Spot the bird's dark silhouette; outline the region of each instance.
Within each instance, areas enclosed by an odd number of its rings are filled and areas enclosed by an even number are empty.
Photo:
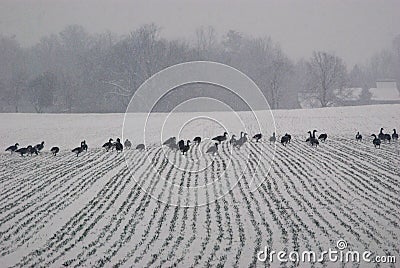
[[[288,142],[289,144],[291,141],[292,136],[290,134],[286,133],[285,133],[286,138],[287,136]]]
[[[34,148],[38,151],[36,152],[40,152],[44,147],[45,142],[43,140],[41,143],[34,146]]]
[[[313,132],[312,136],[310,140],[310,143],[313,147],[315,144],[316,148],[319,144],[319,142],[315,135],[315,134],[317,131],[318,130],[313,130]]]
[[[374,137],[373,142],[375,149],[376,147],[380,148],[381,142],[381,141],[375,134],[371,134],[371,137]]]
[[[305,141],[306,142],[310,142],[312,138],[312,133],[313,132],[309,131],[308,130],[309,136]]]
[[[11,154],[17,150],[18,150],[19,143],[15,143],[15,144],[8,147],[8,149],[7,147],[5,151],[9,151]]]
[[[81,153],[85,150],[82,142],[81,141],[81,146],[77,147],[72,150],[73,153],[76,153],[77,158],[78,157],[80,153]]]
[[[235,145],[235,147],[240,149],[242,145],[243,146],[246,143],[248,139],[247,136],[249,134],[242,132],[241,131],[241,135],[240,139],[238,139]]]
[[[137,150],[145,150],[145,145],[143,144],[138,144],[136,147]]]
[[[30,145],[28,147],[24,147],[16,150],[15,152],[21,154],[19,155],[24,156],[26,154],[30,153],[30,149],[33,147]]]
[[[185,146],[185,144],[184,140],[180,140],[177,145],[178,145],[179,150],[182,151],[183,147]]]
[[[122,143],[121,143],[119,138],[118,137],[114,145],[117,152],[121,152],[123,151],[123,147]]]
[[[36,147],[37,146],[33,147],[31,146],[32,145],[28,146],[28,151],[32,157],[33,154],[38,155],[38,151]]]
[[[198,136],[194,138],[193,141],[194,142],[197,144],[200,144],[201,142],[201,137]]]
[[[60,147],[55,147],[57,146],[53,147],[52,146],[51,150],[50,150],[54,157],[55,156],[56,156],[60,149],[58,148]]]
[[[325,142],[327,138],[327,134],[326,133],[322,133],[324,134],[320,134],[318,137],[318,140],[320,140],[324,142]]]
[[[164,142],[162,145],[165,145],[169,147],[170,149],[175,150],[179,150],[179,147],[177,143],[176,142],[176,137],[171,137],[165,141]]]
[[[390,144],[391,139],[391,135],[389,134],[384,134],[384,140],[388,141]]]
[[[227,138],[228,133],[226,132],[223,133],[225,134],[218,136],[217,136],[211,139],[214,141],[218,141],[218,143],[220,143],[226,140]]]
[[[392,139],[393,141],[397,141],[398,139],[398,135],[396,131],[396,129],[393,129]]]
[[[271,143],[274,143],[276,142],[276,136],[274,131],[273,134],[269,139],[271,145]]]
[[[113,141],[113,140],[111,137],[108,142],[104,143],[102,147],[106,149],[107,152],[114,146]]]
[[[220,144],[216,143],[215,144],[207,149],[206,153],[214,155],[217,153],[218,153],[218,145]]]
[[[289,137],[285,135],[286,136],[282,136],[281,139],[281,144],[284,146],[286,146],[289,141]]]
[[[357,141],[362,141],[362,136],[358,131],[355,137]]]
[[[236,135],[233,134],[229,142],[231,145],[235,146],[237,142]]]
[[[378,133],[378,137],[380,140],[384,140],[385,138],[385,134],[383,132],[384,128],[381,128],[379,134]]]
[[[88,145],[86,144],[86,140],[84,140],[81,142],[81,146],[86,153],[88,149]]]
[[[165,141],[164,141],[163,145],[177,144],[176,143],[176,137],[170,137],[170,138]]]
[[[260,133],[256,134],[255,134],[252,139],[255,139],[257,143],[262,137],[262,134]]]
[[[179,145],[176,143],[173,142],[167,145],[170,149],[175,150],[179,150]]]
[[[132,146],[131,140],[130,142],[127,138],[124,143],[124,145],[126,149],[130,149]]]
[[[183,147],[181,149],[182,154],[185,155],[185,152],[186,154],[188,150],[189,152],[190,146],[190,142],[191,144],[190,140],[187,140],[187,141],[186,145],[183,145]]]

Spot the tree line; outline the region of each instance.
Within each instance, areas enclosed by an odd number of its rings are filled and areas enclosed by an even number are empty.
[[[120,36],[110,32],[98,34],[90,34],[81,25],[70,25],[57,34],[52,34],[42,38],[37,44],[24,49],[14,37],[0,35],[0,112],[53,112],[57,113],[88,112],[124,112],[135,90],[149,77],[167,67],[184,62],[198,60],[208,60],[224,63],[236,68],[248,75],[261,89],[272,109],[299,108],[299,94],[308,99],[312,99],[315,106],[320,107],[345,104],[337,96],[337,91],[349,87],[360,87],[366,89],[374,86],[377,79],[386,78],[400,80],[400,35],[398,35],[388,47],[380,52],[370,56],[366,55],[366,62],[348,69],[343,59],[333,53],[322,51],[314,51],[309,59],[302,59],[295,62],[288,57],[279,45],[269,37],[254,37],[232,30],[228,31],[219,38],[213,27],[199,27],[195,33],[195,40],[190,41],[182,39],[169,40],[160,36],[160,29],[155,23],[141,26],[127,35]]]

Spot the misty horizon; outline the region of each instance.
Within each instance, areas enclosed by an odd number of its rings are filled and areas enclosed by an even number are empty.
[[[350,67],[356,64],[363,64],[374,54],[390,46],[394,37],[400,33],[400,18],[395,11],[400,10],[400,1],[306,1],[302,2],[286,1],[252,1],[244,3],[239,1],[195,2],[168,1],[168,4],[158,0],[148,2],[115,1],[111,3],[106,1],[86,1],[82,3],[75,1],[1,1],[0,6],[0,34],[7,36],[14,36],[23,47],[30,47],[39,42],[41,38],[61,32],[68,25],[81,25],[90,33],[102,33],[107,31],[124,36],[145,24],[154,23],[161,28],[160,36],[169,39],[183,39],[194,43],[196,29],[203,26],[213,26],[219,39],[231,29],[253,37],[270,37],[281,46],[283,50],[292,60],[309,59],[313,50],[324,50],[342,57]]]

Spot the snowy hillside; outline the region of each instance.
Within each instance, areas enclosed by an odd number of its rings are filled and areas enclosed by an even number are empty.
[[[100,147],[110,137],[122,137],[124,114],[0,114],[1,131],[1,146],[5,147],[18,142],[22,145],[35,144],[45,140],[48,149],[54,145],[64,148],[73,148],[79,145],[80,141],[85,139],[91,147]],[[382,126],[389,132],[394,128],[400,129],[400,104],[380,105],[292,110],[273,110],[277,135],[287,132],[294,134],[295,138],[303,139],[307,134],[307,130],[314,129],[334,135],[352,137],[359,131],[364,134],[377,133]],[[208,116],[224,122],[230,133],[240,133],[241,129],[234,114],[229,112],[210,112],[208,113],[191,113],[185,114],[175,113],[170,116],[177,124],[165,125],[164,138],[177,135],[178,130],[182,124],[196,116]],[[143,142],[143,138],[138,135],[139,131],[137,126],[143,126],[146,119],[146,114],[132,114],[128,116],[137,124],[126,129],[125,136],[135,144]],[[186,139],[192,139],[198,134],[210,137],[220,134],[221,129],[207,127],[202,124],[196,124],[181,138]],[[153,129],[149,128],[146,138],[149,143],[161,142],[154,138],[160,132],[160,128]],[[153,115],[156,121],[158,116],[160,122],[155,122],[157,126],[161,125],[165,115]],[[271,132],[263,134],[270,136],[274,130],[272,120],[267,128]],[[243,117],[250,116],[250,112],[239,112]],[[248,134],[253,134],[251,129]]]
[[[22,157],[5,153],[0,153],[0,267],[252,267],[282,267],[278,261],[264,263],[257,259],[257,254],[266,247],[276,251],[284,250],[300,252],[306,250],[320,252],[336,247],[339,240],[347,241],[347,249],[373,252],[375,256],[400,256],[400,142],[383,143],[380,149],[375,149],[368,134],[377,133],[380,127],[400,130],[399,105],[372,106],[283,111],[274,111],[278,136],[287,131],[293,135],[293,140],[286,146],[270,144],[267,137],[258,142],[247,142],[239,149],[231,148],[228,142],[223,142],[215,156],[203,153],[210,143],[206,141],[192,147],[184,157],[180,152],[153,144],[145,151],[127,150],[122,154],[114,151],[106,152],[98,147],[110,137],[121,136],[123,115],[62,115],[0,114],[3,148],[17,141],[21,144],[34,144],[42,140],[46,142],[45,152],[38,155]],[[307,130],[316,128],[330,136],[316,148],[304,142]],[[315,263],[314,267],[376,267],[375,263],[326,263]],[[195,125],[181,135],[193,138],[197,133],[220,134],[220,129],[202,129],[202,124]],[[89,150],[76,157],[69,149],[78,145],[83,138],[89,143]],[[227,113],[210,114],[226,122],[228,129],[238,133],[237,126],[229,125],[231,115]],[[47,151],[54,143],[64,148],[55,158]],[[195,114],[178,114],[174,120],[184,121]],[[357,130],[364,134],[364,141],[358,142],[353,138]],[[179,131],[172,125],[168,125],[167,134]],[[134,143],[140,142],[133,131],[129,137]],[[150,128],[149,137],[157,137],[156,130]],[[312,267],[310,263],[300,263],[298,267]],[[140,120],[144,120],[142,115],[134,115]],[[294,267],[290,261],[285,267]]]

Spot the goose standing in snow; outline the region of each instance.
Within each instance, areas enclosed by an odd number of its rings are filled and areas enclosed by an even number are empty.
[[[261,133],[257,133],[259,134],[254,135],[252,139],[255,139],[257,143],[262,137],[262,134]]]
[[[233,134],[229,142],[231,145],[235,146],[237,142],[236,137],[236,136],[237,135]]]
[[[38,155],[38,151],[35,145],[33,148],[30,144],[28,147],[28,151],[32,157],[33,153],[34,154]]]
[[[357,141],[362,141],[362,136],[358,131],[355,137]]]
[[[397,141],[398,139],[398,134],[396,133],[396,129],[393,129],[392,139],[393,141]]]
[[[228,133],[226,132],[223,133],[225,134],[218,136],[217,136],[211,139],[214,141],[218,141],[220,143],[226,140],[227,138]]]
[[[43,140],[41,143],[34,146],[34,147],[39,153],[44,147],[45,142]]]
[[[384,140],[387,140],[390,144],[391,139],[391,135],[389,134],[384,134]]]
[[[217,152],[218,154],[218,145],[220,144],[216,143],[212,146],[210,147],[209,147],[207,151],[205,152],[213,155],[215,155]]]
[[[373,142],[375,149],[376,147],[380,148],[381,142],[382,141],[378,138],[377,137],[375,134],[371,134],[371,137],[374,137]]]
[[[166,145],[167,146],[171,149],[178,150],[179,148],[178,144],[176,142],[176,137],[171,137],[165,141],[162,145]]]
[[[326,133],[322,133],[324,134],[320,134],[318,137],[318,140],[320,140],[324,142],[325,142],[327,138],[327,134]]]
[[[176,137],[171,137],[165,141],[164,142],[162,145],[167,145],[176,144]]]
[[[249,134],[241,132],[241,137],[238,141],[237,139],[236,145],[236,149],[237,148],[241,149],[239,148],[244,145],[247,141],[247,139],[248,141],[247,136]]]
[[[124,145],[126,149],[130,149],[132,146],[131,140],[130,142],[127,138],[124,143]]]
[[[143,144],[139,144],[136,146],[136,150],[145,150],[145,145]]]
[[[200,144],[201,142],[201,138],[202,137],[198,136],[194,138],[193,141],[194,142],[197,144]]]
[[[121,143],[119,138],[118,137],[114,145],[116,149],[117,152],[121,152],[123,151],[123,147],[122,143]]]
[[[168,147],[173,150],[179,150],[179,145],[180,144],[176,143],[173,142],[169,144]]]
[[[190,140],[187,140],[187,144],[185,146],[184,144],[182,148],[181,149],[182,154],[183,153],[184,156],[185,154],[190,148],[190,142],[191,144]]]
[[[274,133],[273,131],[273,135],[269,138],[270,144],[273,143],[277,142],[276,141],[275,131]]]
[[[73,153],[76,153],[77,158],[81,152],[82,153],[84,151],[84,147],[82,142],[81,141],[81,146],[77,147],[72,150]]]
[[[379,134],[378,133],[378,137],[380,140],[384,140],[385,138],[385,134],[383,132],[384,128],[381,128]]]
[[[103,145],[102,147],[106,149],[107,153],[113,146],[113,142],[112,144],[113,139],[111,138],[110,137],[109,141],[104,144]]]
[[[183,147],[185,146],[185,144],[184,140],[180,140],[177,145],[178,145],[179,150],[182,151]]]
[[[50,150],[53,155],[53,156],[57,156],[56,155],[59,151],[59,147],[52,147],[51,150]]]
[[[286,133],[285,134],[286,138],[287,136],[288,142],[289,144],[291,142],[291,138],[292,138],[290,134]]]
[[[19,145],[19,143],[15,143],[15,145],[12,145],[8,147],[5,151],[10,151],[11,154],[17,150]]]
[[[312,133],[313,132],[309,131],[308,130],[309,136],[305,141],[306,142],[311,142],[312,137]]]
[[[88,145],[86,144],[86,140],[84,140],[81,142],[81,146],[86,153],[88,149]]]
[[[313,130],[313,134],[310,140],[311,145],[314,146],[315,144],[316,148],[319,144],[319,141],[318,140],[315,136],[315,134],[317,131],[318,130]]]
[[[282,136],[281,140],[281,144],[284,146],[286,146],[286,145],[289,141],[289,137],[285,135],[286,136]]]
[[[33,147],[30,145],[27,147],[21,148],[16,150],[15,152],[18,153],[22,156],[24,156],[26,154],[30,153],[30,149]]]

